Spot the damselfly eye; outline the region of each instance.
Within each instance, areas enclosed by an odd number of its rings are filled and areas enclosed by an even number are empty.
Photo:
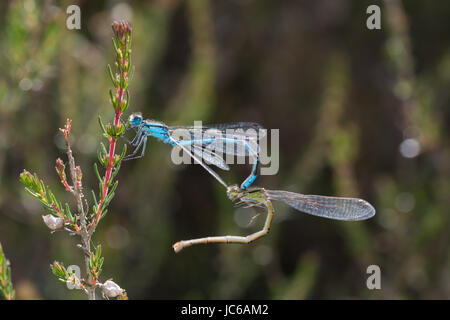
[[[130,124],[132,127],[137,126],[141,123],[143,119],[142,114],[138,113],[134,113],[130,115],[129,120]]]

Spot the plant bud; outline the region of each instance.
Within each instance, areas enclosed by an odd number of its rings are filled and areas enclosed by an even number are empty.
[[[81,168],[80,166],[76,166],[76,178],[80,183],[82,179],[82,173]]]
[[[120,21],[114,21],[112,25],[112,28],[115,35],[117,39],[121,42],[122,46],[124,46],[125,45],[127,36],[130,36],[132,31],[132,27],[130,23],[122,20]]]
[[[124,291],[124,289],[120,288],[121,287],[111,280],[107,280],[102,286],[102,291],[104,295],[110,298],[115,298],[115,297],[123,295]]]
[[[20,174],[20,178],[22,183],[27,186],[31,185],[33,182],[33,175],[31,173],[24,169],[22,173]]]
[[[59,157],[57,160],[56,158],[56,164],[55,168],[61,180],[62,181],[66,181],[65,168],[65,166],[63,162]]]
[[[64,226],[64,219],[59,217],[56,217],[51,214],[49,214],[45,216],[42,216],[43,219],[45,224],[53,231],[60,229],[62,229]]]

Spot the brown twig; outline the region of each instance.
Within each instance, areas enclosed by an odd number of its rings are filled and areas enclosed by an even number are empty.
[[[69,169],[73,186],[68,186],[67,182],[63,180],[63,183],[66,187],[74,196],[76,200],[78,213],[80,220],[80,227],[79,233],[82,240],[82,248],[85,254],[85,262],[87,278],[87,283],[94,283],[94,278],[90,271],[89,264],[89,260],[91,255],[90,244],[92,233],[88,232],[86,214],[83,205],[83,201],[84,195],[82,189],[82,182],[81,184],[82,177],[81,168],[76,165],[73,155],[70,143],[70,134],[72,121],[68,118],[64,129],[58,129],[63,133],[66,144],[66,151],[69,163]],[[88,285],[86,289],[90,300],[95,300],[95,286]]]

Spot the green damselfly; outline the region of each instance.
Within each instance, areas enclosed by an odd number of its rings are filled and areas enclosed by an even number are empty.
[[[369,219],[375,215],[375,210],[373,206],[365,200],[354,198],[335,197],[316,195],[306,195],[292,192],[277,190],[267,190],[263,188],[256,187],[245,190],[240,189],[237,185],[227,187],[227,196],[234,202],[236,206],[257,207],[266,208],[267,212],[266,220],[262,230],[246,236],[216,236],[180,241],[173,245],[174,251],[178,253],[183,249],[190,246],[198,244],[219,243],[232,243],[247,244],[265,235],[269,232],[275,212],[272,203],[273,200],[282,202],[299,211],[316,216],[337,220],[348,221],[356,221]]]

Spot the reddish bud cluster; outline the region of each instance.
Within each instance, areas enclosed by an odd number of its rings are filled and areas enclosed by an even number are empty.
[[[66,124],[63,129],[60,128],[59,130],[63,133],[66,143],[66,145],[69,145],[69,139],[70,135],[71,127],[72,120],[68,119],[67,118]]]
[[[114,21],[112,24],[112,29],[116,38],[120,41],[123,46],[126,42],[127,36],[130,36],[132,31],[132,27],[130,22],[127,22],[122,20],[120,21]]]

